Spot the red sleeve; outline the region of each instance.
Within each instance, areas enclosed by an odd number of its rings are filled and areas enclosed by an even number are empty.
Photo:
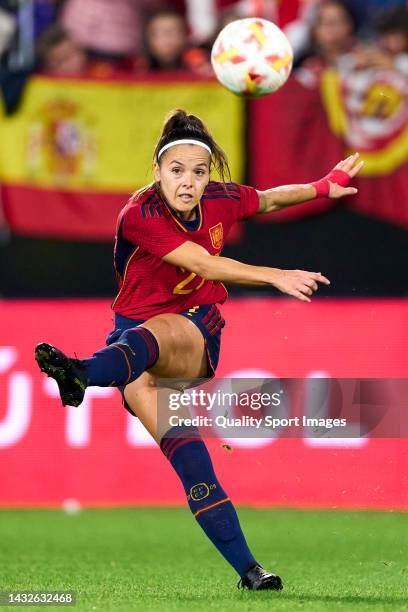
[[[259,207],[259,196],[255,188],[249,186],[239,185],[240,193],[240,198],[239,202],[237,220],[243,220],[249,218],[257,214]]]
[[[131,206],[125,211],[122,226],[123,238],[155,256],[161,258],[186,242],[185,238],[175,230],[171,230],[163,216],[158,216],[151,217],[149,216],[143,217],[140,206]]]

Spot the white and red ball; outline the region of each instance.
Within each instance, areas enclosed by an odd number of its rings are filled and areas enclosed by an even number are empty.
[[[293,60],[293,52],[290,44],[284,33],[273,23],[259,18],[246,18],[229,23],[219,34],[212,48],[211,60],[214,71],[219,82],[235,94],[250,97],[259,97],[275,92],[285,83],[291,72]]]

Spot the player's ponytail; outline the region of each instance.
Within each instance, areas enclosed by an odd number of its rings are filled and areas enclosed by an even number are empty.
[[[230,171],[226,155],[222,149],[216,142],[203,122],[196,116],[192,115],[181,109],[177,109],[169,114],[165,121],[160,138],[154,152],[154,162],[159,163],[158,156],[159,151],[170,142],[182,139],[193,139],[198,140],[206,144],[212,151],[211,158],[210,169],[214,168],[223,182],[231,179]]]

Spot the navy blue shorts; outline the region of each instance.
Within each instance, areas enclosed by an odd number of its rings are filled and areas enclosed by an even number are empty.
[[[219,359],[221,339],[221,330],[225,326],[225,322],[217,306],[211,305],[203,305],[194,307],[180,313],[180,315],[192,321],[199,329],[204,339],[207,355],[208,367],[207,378],[212,378],[215,374]],[[119,341],[122,333],[128,329],[139,326],[146,321],[131,319],[115,313],[115,328],[108,336],[105,343],[108,345]],[[124,387],[118,387],[122,395],[123,403],[126,409],[134,416],[134,414],[128,406],[124,397]]]

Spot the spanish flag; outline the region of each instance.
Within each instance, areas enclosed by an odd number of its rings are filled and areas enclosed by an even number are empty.
[[[232,175],[236,181],[242,180],[244,160],[244,137],[243,102],[213,81],[191,80],[185,77],[170,80],[154,77],[137,80],[113,80],[109,81],[52,79],[38,75],[28,83],[20,111],[11,117],[0,116],[0,169],[1,191],[6,217],[12,231],[18,234],[104,241],[113,239],[117,215],[132,192],[151,181],[152,154],[166,116],[172,109],[183,108],[203,119],[229,157]]]

